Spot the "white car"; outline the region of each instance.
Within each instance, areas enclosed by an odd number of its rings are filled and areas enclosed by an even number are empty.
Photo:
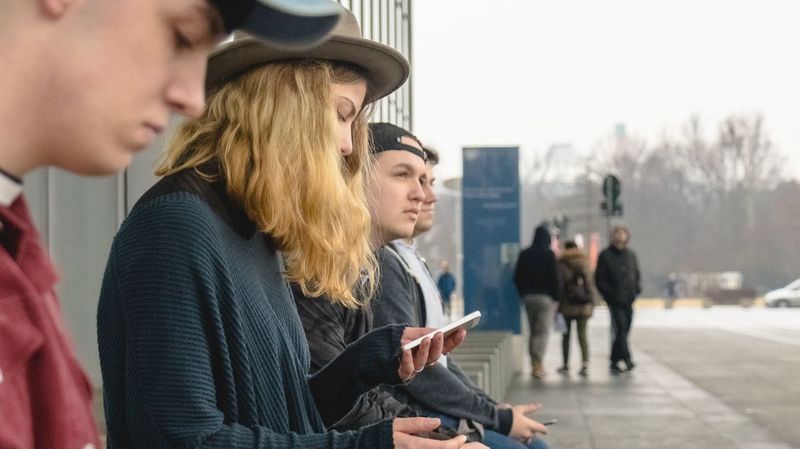
[[[767,307],[781,307],[800,306],[800,279],[797,279],[785,287],[768,292],[764,296],[764,302]]]

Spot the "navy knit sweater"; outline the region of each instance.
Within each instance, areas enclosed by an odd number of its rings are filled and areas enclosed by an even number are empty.
[[[393,448],[391,420],[348,433],[327,432],[315,403],[325,404],[326,420],[335,421],[350,409],[359,395],[381,382],[399,383],[397,358],[402,326],[380,328],[358,341],[316,374],[309,378],[309,356],[305,336],[290,292],[281,274],[280,254],[269,237],[257,232],[242,211],[232,206],[220,184],[206,184],[190,170],[161,180],[136,206],[114,240],[103,283],[98,312],[98,336],[110,448]]]

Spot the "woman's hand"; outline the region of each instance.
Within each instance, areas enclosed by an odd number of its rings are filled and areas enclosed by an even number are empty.
[[[456,437],[448,440],[437,440],[418,437],[413,435],[416,433],[434,431],[440,424],[440,420],[435,418],[413,417],[415,418],[395,418],[393,422],[393,436],[394,446],[399,449],[413,448],[424,449],[458,449],[464,447],[471,449],[482,449],[486,447],[482,445],[475,446],[474,443],[465,446],[466,442],[466,437],[462,435]]]
[[[410,350],[403,351],[400,358],[400,365],[398,369],[399,377],[405,382],[409,381],[415,374],[421,372],[426,365],[432,365],[436,363],[443,354],[447,354],[460,344],[464,339],[466,335],[466,330],[460,329],[444,339],[441,332],[437,333],[431,338],[429,337],[424,339],[419,346]],[[431,328],[422,328],[406,327],[401,340],[401,344],[405,344],[436,330]]]

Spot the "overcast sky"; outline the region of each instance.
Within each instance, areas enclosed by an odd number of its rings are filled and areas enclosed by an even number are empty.
[[[617,123],[624,123],[628,132],[654,143],[666,132],[676,133],[692,114],[700,115],[710,135],[722,118],[730,114],[763,113],[767,130],[778,150],[788,155],[787,173],[800,179],[800,2],[793,0],[605,0],[601,1],[527,0],[416,0],[413,4],[415,130],[422,140],[438,148],[444,157],[439,172],[440,179],[461,175],[461,146],[480,145],[520,145],[523,157],[546,150],[551,144],[571,143],[579,152],[589,152],[598,140],[609,137]]]

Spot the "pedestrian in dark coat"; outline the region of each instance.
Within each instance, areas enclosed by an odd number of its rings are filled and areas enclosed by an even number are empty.
[[[545,376],[545,371],[543,367],[543,360],[554,312],[553,302],[559,299],[559,282],[556,256],[550,247],[551,243],[551,236],[548,228],[543,225],[536,228],[532,245],[521,252],[515,268],[514,281],[520,297],[525,305],[530,327],[529,350],[532,363],[532,373],[534,377],[541,378]]]
[[[612,327],[613,341],[610,359],[612,372],[620,372],[626,370],[632,370],[634,367],[628,343],[628,336],[631,327],[633,315],[633,302],[641,291],[640,280],[640,274],[637,258],[634,252],[628,248],[630,232],[626,225],[616,225],[611,231],[611,244],[599,254],[595,277],[595,284],[609,307]],[[625,368],[620,368],[619,362],[624,362]]]
[[[568,241],[565,245],[565,250],[561,255],[559,261],[559,268],[561,283],[561,296],[559,302],[559,311],[565,318],[566,329],[562,337],[562,348],[563,364],[559,371],[565,373],[569,371],[569,358],[572,323],[576,323],[582,358],[582,365],[579,375],[584,376],[588,375],[589,349],[586,328],[588,320],[592,315],[594,306],[592,288],[587,271],[586,257],[574,241]]]
[[[455,292],[456,286],[456,280],[450,269],[449,263],[446,261],[442,261],[442,272],[437,281],[437,287],[440,293],[444,309],[444,313],[446,316],[450,316],[450,309],[451,295]]]

